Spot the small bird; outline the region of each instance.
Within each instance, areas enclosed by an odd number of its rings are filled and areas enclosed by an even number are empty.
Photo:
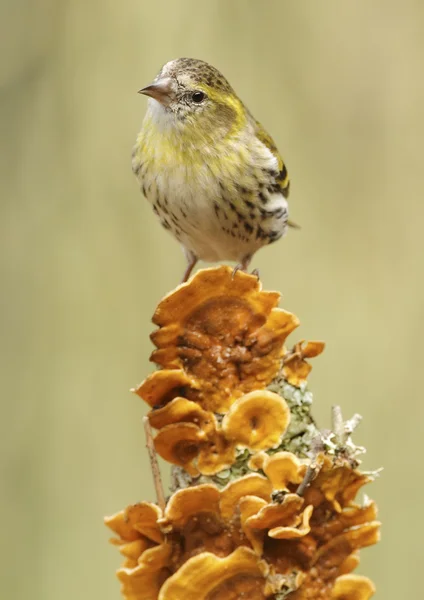
[[[297,226],[288,220],[288,208],[289,180],[287,170],[272,138],[254,118],[224,77],[216,68],[200,60],[188,58],[180,58],[166,63],[151,84],[138,91],[149,97],[147,111],[132,154],[132,167],[144,194],[163,225],[181,244],[187,259],[187,267],[182,281],[187,280],[199,259],[207,262],[220,261],[237,261],[236,269],[247,270],[253,255],[258,249],[279,239],[286,233],[288,225]]]

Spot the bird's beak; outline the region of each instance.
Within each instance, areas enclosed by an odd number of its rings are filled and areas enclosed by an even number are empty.
[[[167,78],[164,78],[146,87],[139,90],[138,93],[146,95],[153,98],[163,105],[165,106],[169,104],[171,92],[172,92],[171,84],[171,80]]]

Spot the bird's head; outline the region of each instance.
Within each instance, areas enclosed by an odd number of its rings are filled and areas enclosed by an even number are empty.
[[[241,128],[246,118],[246,110],[226,79],[217,69],[207,63],[200,60],[187,58],[180,58],[166,63],[152,83],[138,92],[152,98],[149,108],[155,115],[156,120],[171,123],[178,127],[191,126],[200,129],[203,133],[220,131],[225,135],[235,128]]]

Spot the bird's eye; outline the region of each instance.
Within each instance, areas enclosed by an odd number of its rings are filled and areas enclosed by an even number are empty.
[[[206,95],[201,91],[196,91],[194,92],[193,92],[191,97],[192,101],[196,103],[200,103],[205,99]]]

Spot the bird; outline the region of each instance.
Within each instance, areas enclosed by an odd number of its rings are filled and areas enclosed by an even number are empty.
[[[132,153],[132,168],[142,191],[162,224],[181,244],[188,263],[181,281],[186,282],[199,259],[206,262],[231,261],[237,262],[234,272],[240,269],[246,272],[256,251],[284,236],[289,226],[298,227],[288,219],[288,200],[290,182],[286,166],[281,157],[273,140],[240,99],[227,80],[215,67],[201,60],[190,58],[177,58],[166,63],[150,85],[139,90],[148,100],[147,110]]]

